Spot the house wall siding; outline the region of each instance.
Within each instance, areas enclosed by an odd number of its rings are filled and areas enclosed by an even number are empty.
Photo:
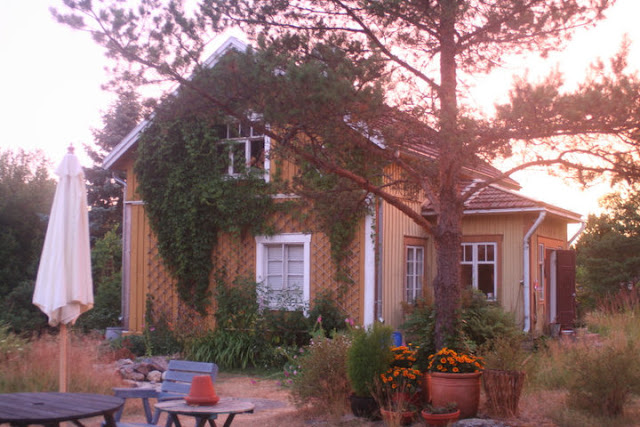
[[[463,237],[468,238],[473,237],[477,241],[482,241],[485,235],[487,241],[494,241],[495,236],[501,236],[501,241],[498,268],[498,286],[497,299],[504,309],[515,314],[517,320],[523,318],[523,287],[519,284],[523,276],[523,263],[522,259],[523,249],[523,219],[521,215],[474,215],[463,218]]]
[[[128,289],[129,298],[128,309],[129,331],[141,332],[144,324],[145,302],[148,294],[153,295],[155,313],[160,314],[175,324],[181,324],[194,317],[194,313],[179,300],[175,287],[175,282],[167,272],[157,251],[157,243],[144,210],[144,206],[139,195],[136,191],[137,183],[131,163],[127,167],[128,184],[127,189],[127,201],[131,205],[129,220],[131,224],[129,277],[130,281]],[[364,241],[366,232],[363,221],[357,228],[356,236],[350,247],[351,251],[345,260],[353,283],[347,284],[338,283],[335,279],[336,273],[329,240],[325,234],[317,231],[315,226],[317,222],[309,212],[298,213],[294,215],[286,212],[279,212],[270,219],[276,233],[312,233],[311,246],[311,267],[310,271],[311,301],[324,290],[331,291],[339,305],[358,323],[363,319],[364,307],[361,303],[364,299],[363,277],[364,273]],[[232,283],[236,278],[247,278],[255,281],[256,261],[256,244],[254,236],[239,236],[222,232],[218,237],[218,243],[211,254],[217,269],[224,266],[228,283]],[[205,317],[197,316],[201,327],[214,327],[213,316]],[[215,299],[213,299],[211,312],[215,311]],[[289,164],[288,169],[291,173],[292,168]],[[214,292],[213,282],[210,290]]]
[[[382,202],[382,264],[381,268],[382,292],[382,315],[386,323],[396,327],[403,323],[402,309],[402,303],[405,299],[405,237],[414,237],[430,240],[423,228],[418,225],[396,208],[386,202]],[[432,263],[433,251],[428,245],[425,256],[425,275],[431,277],[434,264]],[[420,209],[420,203],[414,202],[412,207],[416,210]],[[432,281],[427,279],[426,283],[429,287]]]

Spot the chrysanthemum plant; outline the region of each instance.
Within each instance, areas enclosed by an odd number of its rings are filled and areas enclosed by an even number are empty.
[[[456,351],[445,347],[434,354],[429,356],[428,370],[433,372],[450,373],[468,373],[479,372],[484,369],[484,363],[481,357]]]
[[[413,364],[417,361],[417,348],[413,348],[406,346],[398,346],[391,349],[393,355],[393,359],[388,370],[379,376],[383,386],[388,390],[394,392],[405,392],[411,394],[416,393],[421,383],[422,374],[420,370],[413,368]]]

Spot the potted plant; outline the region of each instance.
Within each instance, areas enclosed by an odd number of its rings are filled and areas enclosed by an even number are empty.
[[[475,416],[478,408],[480,395],[480,378],[483,368],[483,362],[481,358],[468,353],[460,352],[445,347],[429,357],[430,387],[431,403],[435,406],[444,406],[450,402],[455,402],[460,410],[460,418],[467,418]]]
[[[491,414],[503,417],[516,416],[518,411],[518,403],[525,380],[526,374],[522,369],[531,356],[523,349],[523,336],[518,334],[513,336],[502,336],[488,342],[480,349],[485,362],[485,369],[483,373],[483,386],[487,400],[487,408]]]
[[[388,369],[380,375],[376,391],[376,399],[379,404],[382,417],[387,425],[407,425],[412,422],[420,402],[419,388],[422,378],[422,372],[412,367],[416,360],[416,350],[407,346],[396,346],[391,349],[392,358]]]
[[[460,416],[460,410],[455,402],[450,402],[443,406],[435,406],[428,404],[424,410],[422,410],[421,414],[428,426],[445,426],[458,420]]]
[[[413,366],[417,359],[417,349],[409,346],[396,346],[391,349],[392,359],[389,368],[380,377],[383,386],[392,399],[403,399],[409,401],[414,404],[418,404],[419,398],[418,393],[419,393],[422,380],[422,372]]]
[[[352,411],[357,417],[375,418],[379,416],[378,406],[373,396],[375,384],[380,375],[387,370],[392,357],[391,350],[391,337],[392,331],[391,327],[377,323],[366,329],[357,328],[352,330],[352,342],[347,355],[347,373],[353,393],[350,397]]]

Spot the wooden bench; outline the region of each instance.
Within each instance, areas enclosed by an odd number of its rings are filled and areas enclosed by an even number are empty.
[[[113,388],[115,396],[125,399],[125,404],[115,415],[115,419],[119,427],[136,426],[156,426],[161,413],[157,409],[152,413],[149,399],[156,399],[156,401],[161,401],[181,399],[188,395],[192,380],[194,376],[205,375],[209,375],[214,383],[216,379],[218,371],[217,365],[213,363],[178,360],[171,360],[167,370],[163,375],[163,380],[161,384],[160,390],[149,388]],[[142,400],[144,410],[147,424],[127,423],[122,423],[120,421],[127,399],[137,398]],[[171,425],[169,418],[166,427]]]

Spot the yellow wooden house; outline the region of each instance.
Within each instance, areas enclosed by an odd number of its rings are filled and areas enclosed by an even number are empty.
[[[567,224],[582,222],[580,215],[521,195],[517,182],[507,179],[478,191],[466,203],[463,224],[462,264],[463,284],[477,289],[515,315],[523,330],[540,332],[551,323],[571,324],[575,316],[575,257],[568,247]],[[354,283],[340,297],[340,304],[357,323],[368,325],[379,319],[398,327],[403,321],[402,302],[410,302],[431,292],[430,285],[435,276],[435,251],[432,239],[416,224],[399,210],[383,201],[376,201],[374,211],[363,220],[351,245],[347,266]],[[328,237],[314,227],[313,215],[279,213],[272,221],[278,231],[272,236],[221,237],[212,255],[225,265],[229,275],[251,277],[274,291],[287,287],[293,287],[307,304],[324,289],[336,290],[338,286]],[[137,142],[148,123],[143,121],[104,160],[105,169],[124,171],[126,175],[124,194],[122,311],[124,329],[138,333],[143,327],[146,295],[153,294],[158,308],[170,319],[192,314],[179,300],[172,278],[168,275],[158,254],[155,239],[145,212],[145,203],[136,192],[137,182],[133,167],[137,153]],[[234,142],[243,146],[248,160],[256,150],[263,152],[265,179],[270,179],[276,171],[285,180],[295,173],[296,165],[269,159],[271,142],[267,136],[254,134],[252,129],[234,138]],[[487,165],[467,170],[468,187],[499,174],[497,170]],[[210,65],[228,49],[246,49],[245,44],[231,37],[213,54]],[[415,209],[427,217],[433,214],[427,203],[415,203]],[[277,276],[267,266],[280,263]],[[297,195],[279,195],[283,200]]]

